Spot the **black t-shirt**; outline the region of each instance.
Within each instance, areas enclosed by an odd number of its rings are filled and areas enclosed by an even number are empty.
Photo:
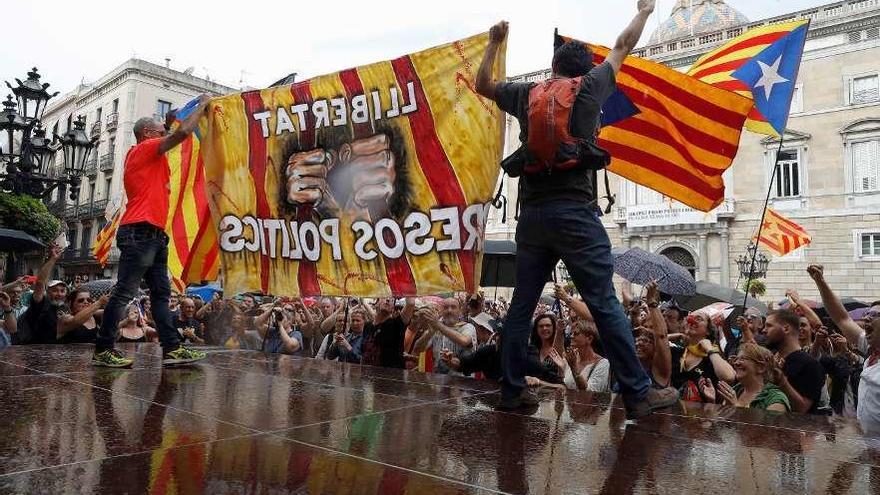
[[[46,294],[39,303],[32,300],[30,305],[21,317],[26,319],[31,331],[31,338],[29,343],[34,344],[53,344],[58,342],[57,337],[57,323],[60,315],[66,314],[70,312],[66,305],[53,306],[50,302],[48,294]]]
[[[693,390],[684,387],[688,382],[692,382],[697,385],[698,390],[699,380],[704,377],[709,379],[715,387],[718,383],[718,379],[713,365],[710,356],[705,356],[697,366],[690,370],[682,370],[682,361],[686,348],[676,346],[671,348],[671,360],[672,368],[671,381],[671,386],[679,390],[682,397],[686,399]]]
[[[101,325],[101,321],[100,317],[96,315],[95,317],[96,326],[93,328],[88,328],[83,324],[68,332],[60,339],[59,343],[96,343],[97,332]]]
[[[204,339],[204,335],[201,329],[201,325],[199,321],[194,318],[192,318],[181,320],[179,316],[178,316],[173,319],[175,327],[178,331],[182,340],[185,339],[182,333],[184,329],[188,328],[192,328],[197,336],[201,339]]]
[[[524,204],[560,199],[569,199],[581,202],[592,201],[595,197],[595,171],[579,168],[565,171],[554,171],[550,174],[523,174],[520,178],[520,201]],[[571,135],[595,143],[595,133],[599,126],[602,107],[616,87],[615,74],[613,68],[607,61],[593,68],[583,79],[582,86],[576,98],[571,117]],[[534,83],[499,83],[496,88],[496,103],[501,109],[517,118],[521,129],[520,140],[524,148],[528,141],[528,112],[529,94]]]
[[[825,371],[820,363],[802,350],[798,350],[788,355],[785,360],[783,371],[788,381],[797,392],[803,397],[812,401],[812,406],[807,413],[816,414],[820,401],[822,388],[825,381]]]
[[[403,348],[406,326],[400,317],[389,318],[378,325],[372,335],[372,341],[379,349],[379,365],[383,367],[396,368],[403,369],[405,364],[403,356]]]

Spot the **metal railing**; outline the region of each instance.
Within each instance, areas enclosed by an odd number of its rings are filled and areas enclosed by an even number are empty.
[[[118,113],[114,112],[106,116],[106,125],[107,131],[116,131],[118,124]]]
[[[94,122],[91,127],[91,136],[99,136],[101,132],[101,120]]]
[[[100,157],[100,170],[103,172],[112,171],[114,167],[114,161],[115,155],[113,151],[109,151],[111,152],[106,153]]]

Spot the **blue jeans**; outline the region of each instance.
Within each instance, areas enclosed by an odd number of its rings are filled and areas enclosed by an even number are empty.
[[[175,350],[179,345],[179,335],[173,324],[169,307],[170,289],[167,264],[169,238],[162,230],[145,223],[120,225],[117,235],[117,245],[121,252],[117,281],[104,312],[102,323],[97,339],[97,350],[112,349],[117,338],[117,327],[126,307],[138,294],[141,280],[145,280],[150,291],[151,310],[159,335],[161,346],[166,351]]]
[[[650,379],[636,356],[632,326],[616,296],[612,282],[613,264],[610,241],[596,209],[588,204],[567,200],[558,200],[523,206],[517,227],[516,286],[503,330],[502,347],[502,395],[508,398],[518,396],[526,386],[524,377],[527,369],[527,349],[534,312],[544,287],[559,260],[564,262],[577,288],[595,319],[606,354],[625,400],[629,402],[641,400],[649,390]]]

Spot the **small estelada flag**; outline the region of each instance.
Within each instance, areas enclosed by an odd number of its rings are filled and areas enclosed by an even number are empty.
[[[780,215],[768,207],[758,242],[779,255],[783,256],[799,248],[811,244],[811,236],[799,225]]]

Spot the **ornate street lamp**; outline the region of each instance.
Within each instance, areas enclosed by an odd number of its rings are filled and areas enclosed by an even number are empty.
[[[90,138],[85,131],[85,117],[78,116],[72,128],[61,136],[56,134],[49,138],[40,121],[46,108],[48,100],[57,95],[47,91],[49,84],[40,82],[40,77],[35,67],[24,82],[16,78],[17,86],[6,83],[16,97],[9,95],[3,103],[3,109],[0,113],[0,190],[46,198],[58,186],[70,185],[70,199],[75,200],[79,193],[79,184],[87,162],[98,141],[98,137]],[[64,154],[64,171],[61,175],[50,169],[55,153],[61,149]]]
[[[80,177],[84,172],[88,158],[95,146],[98,140],[98,135],[91,138],[85,133],[85,116],[80,116],[73,122],[73,128],[68,130],[63,136],[55,135],[55,138],[61,143],[63,152],[65,172],[70,176],[75,177]]]
[[[0,114],[0,159],[5,162],[10,163],[16,162],[20,159],[22,146],[29,126],[22,116],[16,111],[16,105],[11,94],[3,104],[3,110]]]
[[[41,120],[44,112],[46,108],[46,104],[49,99],[60,94],[56,92],[53,94],[48,93],[47,89],[50,85],[46,83],[41,84],[39,80],[40,76],[35,66],[28,74],[28,78],[23,82],[19,79],[15,79],[18,85],[14,87],[8,82],[5,83],[13,92],[17,98],[19,111],[22,117],[27,121]]]
[[[751,271],[751,278],[765,278],[770,261],[763,252],[759,251],[757,246],[754,242],[750,242],[747,251],[748,255],[740,255],[736,260],[741,276],[749,279]],[[752,261],[754,258],[754,268],[752,271]]]

